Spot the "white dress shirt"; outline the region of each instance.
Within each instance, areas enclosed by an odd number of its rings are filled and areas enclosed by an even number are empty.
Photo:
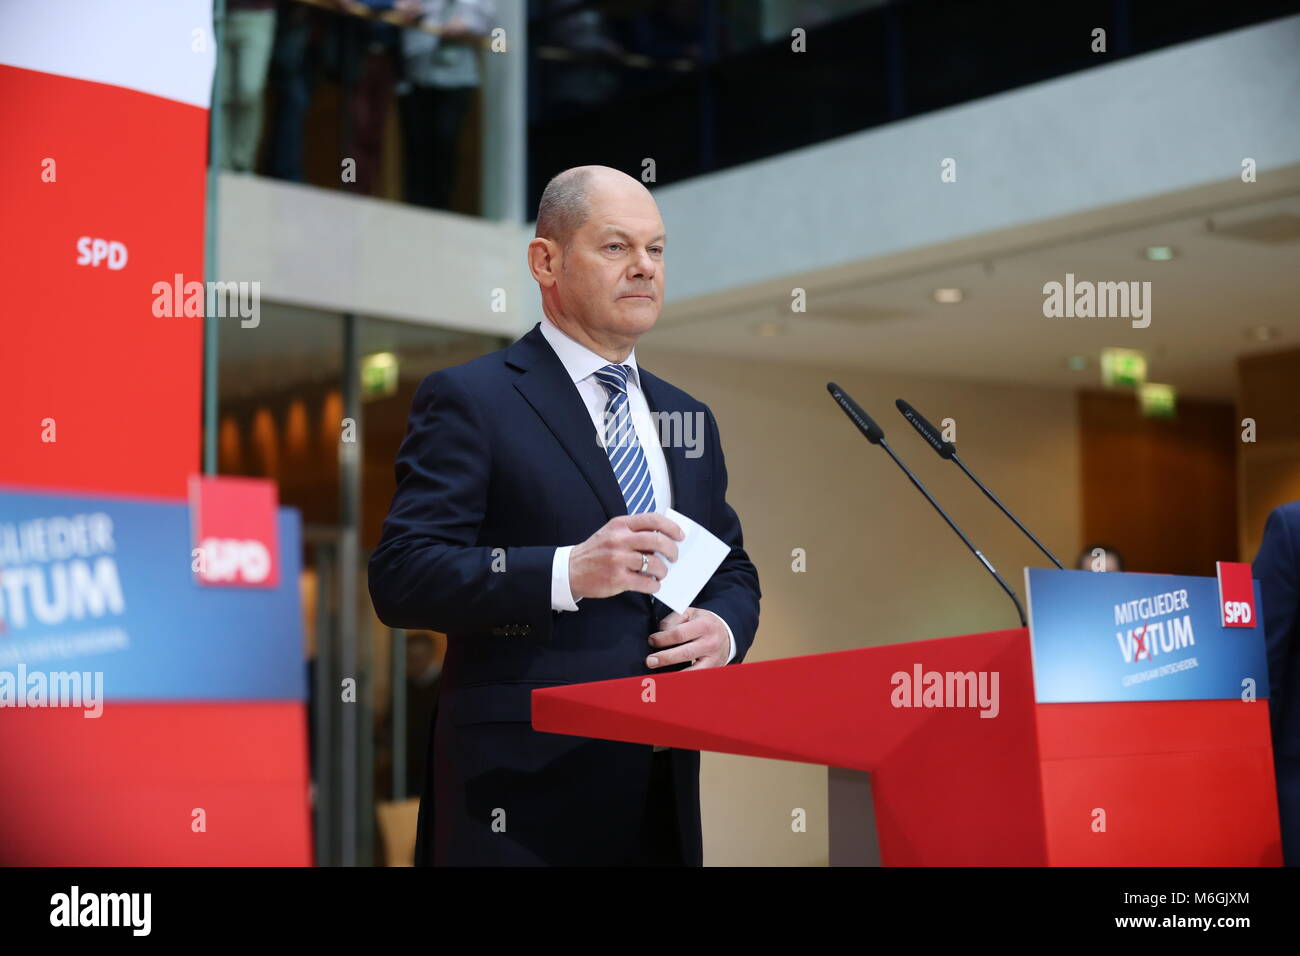
[[[593,373],[612,363],[567,335],[543,316],[539,330],[559,358],[589,411],[594,431],[593,441],[604,441],[604,410],[609,395]],[[639,374],[634,349],[622,363],[630,368],[627,383],[628,406],[633,425],[646,458],[654,493],[656,511],[661,513],[672,505],[672,489],[666,459],[643,392],[639,382]],[[556,611],[576,611],[578,607],[569,585],[569,559],[573,546],[558,547],[554,556],[552,576],[552,609]],[[734,658],[736,649],[733,632],[725,620],[715,613],[729,634],[730,648],[727,664]]]

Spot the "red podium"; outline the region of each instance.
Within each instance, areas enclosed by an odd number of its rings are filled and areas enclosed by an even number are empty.
[[[1281,865],[1281,853],[1267,704],[1226,700],[1118,703],[1037,704],[1035,698],[1028,630],[1016,629],[711,669],[541,689],[533,692],[533,727],[540,731],[826,765],[829,769],[829,828],[832,865]],[[938,673],[942,706],[927,706],[919,687]],[[982,706],[971,691],[981,673],[996,707]]]

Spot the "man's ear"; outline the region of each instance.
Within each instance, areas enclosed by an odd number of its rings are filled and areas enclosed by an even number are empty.
[[[556,283],[560,251],[557,243],[549,239],[537,237],[530,241],[527,252],[529,269],[533,277],[541,287],[548,288]]]

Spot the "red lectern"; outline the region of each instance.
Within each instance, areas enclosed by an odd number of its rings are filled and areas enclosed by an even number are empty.
[[[1281,865],[1281,855],[1267,704],[1224,700],[1069,704],[1036,704],[1028,630],[1017,629],[717,668],[542,689],[533,692],[533,726],[540,731],[828,765],[831,865]],[[985,698],[975,692],[983,674]]]

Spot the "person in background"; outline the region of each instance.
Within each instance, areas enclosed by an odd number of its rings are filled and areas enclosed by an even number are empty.
[[[1114,549],[1102,544],[1093,544],[1085,547],[1080,553],[1076,562],[1076,570],[1120,572],[1124,571],[1124,563],[1119,553]]]
[[[241,172],[253,172],[261,130],[263,97],[275,34],[275,0],[228,0],[222,46],[221,94],[223,129],[222,167]]]
[[[366,195],[378,195],[385,131],[390,105],[395,89],[403,31],[392,23],[375,19],[382,14],[396,15],[404,23],[416,22],[422,14],[421,0],[336,0],[341,9],[352,16],[338,20],[338,72],[345,99],[343,134],[340,146],[344,156],[355,159],[355,175],[350,190]]]
[[[495,15],[494,0],[424,0],[419,26],[437,29],[438,35],[419,29],[406,29],[402,36],[403,80],[398,86],[403,144],[404,201],[429,208],[451,210],[456,188],[457,148],[465,120],[481,82],[476,39],[489,34]]]
[[[326,15],[323,10],[292,0],[279,0],[276,34],[271,62],[269,83],[273,96],[274,107],[269,125],[265,172],[269,176],[294,182],[304,182],[303,152],[304,123],[320,68],[322,57],[320,39],[325,27]]]
[[[544,21],[545,41],[547,45],[568,52],[565,60],[538,63],[544,80],[538,92],[554,108],[581,112],[609,102],[622,90],[628,72],[621,66],[626,50],[614,36],[604,11],[595,6],[576,5],[564,0],[547,0]]]
[[[408,633],[406,640],[406,734],[406,797],[419,797],[425,789],[430,737],[437,709],[441,680],[442,662],[446,647],[446,635],[434,635],[429,632],[417,631]]]
[[[1300,500],[1277,507],[1269,515],[1259,549],[1253,565],[1253,576],[1260,584],[1270,690],[1269,703],[1284,861],[1287,866],[1300,866]]]

